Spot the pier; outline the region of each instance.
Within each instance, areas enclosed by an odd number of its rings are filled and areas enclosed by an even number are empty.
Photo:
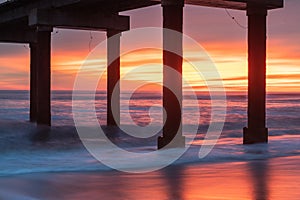
[[[267,15],[269,10],[283,7],[283,0],[11,0],[0,4],[0,43],[24,43],[30,45],[30,121],[42,125],[51,126],[51,33],[54,28],[77,29],[82,30],[105,31],[108,37],[118,35],[118,39],[107,43],[108,52],[107,59],[112,63],[108,66],[107,87],[107,126],[118,126],[120,122],[120,115],[113,117],[112,112],[112,95],[114,88],[120,95],[120,87],[118,83],[120,79],[120,43],[122,42],[121,33],[130,29],[130,17],[118,14],[123,11],[142,8],[154,5],[161,5],[163,10],[163,28],[174,30],[183,33],[183,9],[185,4],[241,10],[244,10],[248,18],[248,124],[244,130],[244,144],[263,143],[268,142],[268,130],[266,126],[266,47]],[[163,105],[167,114],[166,122],[163,129],[163,135],[158,138],[158,148],[162,148],[175,138],[183,146],[186,139],[181,135],[177,135],[177,131],[181,129],[182,99],[178,98],[167,88],[163,88]],[[182,56],[173,54],[167,51],[163,51],[163,64],[172,68],[182,75]],[[173,37],[169,33],[163,32],[163,47],[178,52],[183,52],[182,37]],[[164,85],[171,85],[182,97],[182,76],[173,77],[164,69],[163,80]],[[113,105],[119,107],[120,99],[113,101]],[[110,59],[118,56],[116,60]]]

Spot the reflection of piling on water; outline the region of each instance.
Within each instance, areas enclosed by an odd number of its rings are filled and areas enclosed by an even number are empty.
[[[14,0],[0,4],[0,42],[23,43],[30,43],[30,121],[35,122],[40,125],[51,125],[51,34],[53,27],[88,30],[106,31],[108,37],[114,36],[112,40],[108,40],[108,61],[111,63],[108,68],[107,124],[111,126],[116,126],[120,124],[120,37],[122,32],[129,30],[130,20],[128,16],[120,16],[118,12],[161,4],[163,8],[163,27],[182,33],[183,29],[183,8],[185,4],[226,8],[231,9],[246,10],[248,18],[248,69],[249,73],[248,100],[248,127],[244,129],[244,144],[267,142],[268,138],[268,131],[266,127],[266,54],[266,20],[268,10],[283,7],[283,0],[220,0],[216,1],[212,0],[138,0],[110,0],[100,1],[96,0],[86,1],[70,0],[50,1],[46,0],[30,1]],[[163,88],[163,103],[167,115],[162,137],[158,138],[158,148],[162,148],[175,138],[177,146],[184,146],[185,139],[182,135],[181,119],[182,101],[182,38],[163,31],[164,47],[163,57],[164,67],[164,84],[169,84],[171,88]],[[177,75],[170,74],[165,70],[166,66],[176,70]],[[117,110],[113,117],[112,106]],[[112,98],[114,88],[116,96]],[[169,51],[180,52],[175,54]]]
[[[269,169],[269,165],[268,161],[252,161],[254,162],[250,162],[249,165],[250,177],[252,178],[253,188],[253,199],[264,200],[268,200],[269,198],[269,189],[268,185],[269,179],[268,175]]]
[[[168,199],[172,199],[183,200],[184,198],[184,174],[184,168],[183,168],[179,166],[173,166],[169,168],[167,168],[161,171],[162,174],[165,178],[166,193],[168,194]]]

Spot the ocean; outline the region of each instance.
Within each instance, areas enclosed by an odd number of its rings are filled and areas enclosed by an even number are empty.
[[[37,128],[35,124],[28,122],[29,108],[29,91],[0,91],[0,176],[10,176],[22,174],[61,172],[111,171],[113,169],[98,161],[86,150],[78,138],[73,119],[72,110],[72,91],[52,91],[52,127],[49,131],[49,139],[44,141],[37,140],[33,135],[39,131],[43,132],[42,128]],[[227,108],[226,121],[220,138],[210,154],[204,158],[199,159],[198,154],[210,122],[210,98],[208,94],[198,93],[197,98],[198,104],[192,104],[188,97],[184,98],[183,109],[183,124],[187,125],[199,121],[196,137],[187,152],[171,165],[186,165],[196,163],[217,163],[238,162],[281,157],[300,156],[300,94],[267,94],[267,125],[269,129],[269,144],[242,145],[242,130],[247,124],[247,99],[245,94],[229,93],[227,97]],[[134,94],[131,98],[129,108],[130,116],[126,116],[126,112],[121,109],[121,123],[130,126],[131,118],[137,126],[147,126],[150,122],[160,126],[162,117],[162,110],[160,106],[162,102],[162,97],[160,93],[143,92]],[[96,110],[99,123],[108,133],[115,144],[129,151],[141,153],[141,162],[143,152],[156,151],[156,139],[160,133],[153,136],[149,139],[137,139],[120,134],[116,130],[105,127],[106,119],[106,93],[99,91],[96,96]],[[107,160],[110,156],[110,149],[103,148],[102,152],[107,152]],[[148,109],[154,105],[158,108],[151,111],[151,117]],[[84,97],[78,105],[83,105],[83,113],[85,104]],[[128,93],[122,93],[121,99],[127,98]],[[190,133],[184,129],[184,133],[188,138]],[[122,165],[123,160],[116,160]],[[127,103],[122,100],[121,104]],[[198,116],[200,111],[200,119]]]

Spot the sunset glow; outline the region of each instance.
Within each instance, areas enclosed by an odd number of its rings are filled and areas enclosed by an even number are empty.
[[[240,27],[226,15],[225,9],[216,9],[191,6],[185,6],[185,34],[197,41],[208,53],[218,69],[227,91],[247,91],[247,30]],[[296,1],[287,1],[284,9],[276,11],[271,11],[269,15],[268,34],[267,88],[268,92],[298,92],[300,88],[300,53],[299,40],[300,29],[291,22],[300,19],[296,10],[300,7],[300,3]],[[52,90],[71,90],[77,73],[91,49],[106,38],[105,33],[98,32],[59,30],[55,29],[52,38],[53,42],[52,55]],[[0,89],[29,90],[29,47],[22,45],[1,44],[0,47]],[[143,66],[145,70],[143,74],[136,74],[137,78],[145,75],[154,77],[160,81],[162,78],[162,67],[162,52],[157,50],[145,49],[143,50],[135,51],[121,57],[121,76],[123,76],[131,70],[137,67]],[[161,27],[161,6],[155,6],[149,8],[123,13],[125,15],[130,15],[132,20],[132,28],[144,27],[152,26],[157,27]],[[206,88],[205,83],[201,78],[194,73],[191,67],[188,63],[183,63],[184,77],[189,80],[190,84],[195,88],[202,90]],[[242,24],[247,24],[245,12],[237,11],[229,11]],[[185,55],[197,62],[197,56],[193,54],[193,50],[184,51]],[[135,75],[130,75],[131,81],[135,81]],[[99,88],[105,89],[105,81]],[[148,17],[151,13],[155,14],[154,18]],[[104,59],[105,55],[98,57]],[[126,91],[127,86],[123,86]]]

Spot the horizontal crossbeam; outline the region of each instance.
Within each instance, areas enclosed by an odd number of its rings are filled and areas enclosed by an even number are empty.
[[[35,31],[29,30],[19,30],[15,28],[14,29],[10,28],[0,28],[0,42],[5,43],[31,43],[36,42],[36,35]]]
[[[125,31],[129,30],[130,26],[130,21],[129,16],[123,16],[115,14],[111,14],[107,15],[99,12],[97,13],[90,13],[82,12],[84,13],[73,12],[69,12],[58,10],[50,10],[52,11],[44,10],[38,10],[34,9],[29,15],[29,21],[28,19],[29,26],[49,26],[53,27],[73,29],[92,30],[105,30],[112,29],[121,31]]]
[[[224,1],[233,2],[241,2],[249,4],[256,4],[265,5],[267,9],[270,9],[281,8],[285,5],[284,4],[283,0],[226,0]]]
[[[247,4],[264,4],[267,9],[271,9],[282,8],[283,6],[283,0],[185,0],[185,4],[195,5],[199,6],[212,7],[224,8],[240,10],[246,10],[247,8]],[[172,2],[174,0],[153,0],[151,1],[159,2],[163,2],[168,4],[168,2]]]
[[[30,1],[26,2],[18,1],[14,0],[16,1],[10,1],[6,3],[1,4],[0,9],[0,24],[7,23],[11,22],[12,21],[18,20],[22,18],[26,18],[33,9],[40,9],[59,8],[68,5],[70,5],[81,2],[83,0],[50,0]]]

